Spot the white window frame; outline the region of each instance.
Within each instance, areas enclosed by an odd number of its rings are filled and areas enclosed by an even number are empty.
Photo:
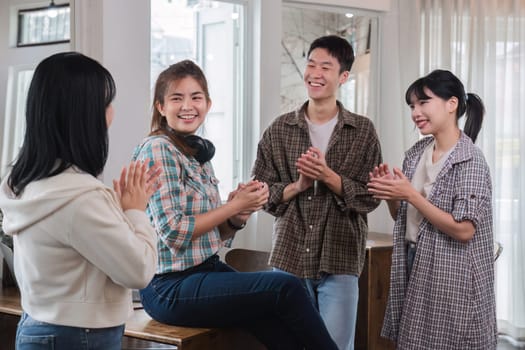
[[[23,91],[19,91],[20,73],[27,71],[33,72],[36,66],[29,64],[22,65],[10,66],[8,70],[5,116],[2,143],[2,148],[0,168],[0,177],[3,178],[7,172],[10,164],[16,157],[22,144],[25,132],[25,111],[27,95],[27,88]],[[30,80],[26,86],[29,87]]]
[[[232,160],[232,179],[219,179],[223,182],[226,181],[231,182],[231,189],[234,190],[238,183],[246,182],[249,178],[254,159],[255,147],[252,145],[258,141],[258,134],[254,135],[251,131],[253,127],[251,94],[252,88],[251,83],[253,80],[253,72],[252,58],[253,46],[251,38],[253,13],[253,2],[248,0],[215,0],[215,1],[228,4],[239,5],[242,12],[239,17],[241,21],[239,26],[245,30],[238,31],[235,39],[245,54],[238,55],[234,55],[234,60],[238,57],[242,62],[235,62],[235,66],[240,68],[234,72],[235,88],[233,99],[233,122],[231,158]],[[202,50],[204,42],[202,33],[197,32],[196,43],[196,58],[205,71],[203,54]],[[217,152],[225,152],[221,149],[221,145],[217,145]],[[225,200],[228,193],[221,193],[223,200]],[[215,167],[216,173],[219,166],[215,163]],[[205,132],[207,127],[205,122],[204,130]],[[212,101],[214,101],[214,97],[212,92]],[[214,84],[210,80],[208,84]],[[157,77],[152,77],[153,81]]]
[[[66,3],[62,4],[57,4],[52,8],[48,6],[40,7],[26,7],[17,9],[16,22],[16,47],[23,47],[45,45],[51,45],[63,43],[69,43],[71,39],[71,12],[72,14],[70,3]],[[37,13],[41,12],[42,13],[49,12],[47,13],[55,12],[55,16],[48,19],[49,22],[56,20],[58,20],[60,14],[65,8],[69,14],[69,26],[68,24],[69,31],[66,33],[67,37],[63,39],[54,39],[34,41],[26,42],[22,41],[22,29],[23,23],[21,22],[21,18],[24,14]],[[27,28],[28,32],[32,30],[31,28]],[[42,28],[34,28],[38,30]],[[51,22],[50,25],[54,25]]]

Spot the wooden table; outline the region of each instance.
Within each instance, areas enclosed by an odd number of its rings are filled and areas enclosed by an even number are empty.
[[[18,289],[15,287],[8,287],[6,288],[0,288],[0,313],[10,314],[11,315],[20,316],[22,312],[20,304],[20,295]]]
[[[136,309],[132,317],[126,322],[124,335],[128,337],[150,341],[152,346],[156,343],[175,345],[178,350],[190,350],[215,349],[219,350],[234,349],[242,350],[247,349],[265,349],[254,337],[247,333],[236,329],[225,329],[191,328],[171,326],[163,324],[151,319],[142,309]],[[0,314],[15,316],[17,317],[11,321],[11,325],[7,325],[2,320],[2,327],[11,331],[7,332],[0,332],[0,344],[12,343],[16,334],[12,330],[16,328],[16,323],[22,312],[20,301],[20,295],[17,287],[9,287],[7,288],[0,288]],[[9,337],[13,339],[4,339],[4,336]]]
[[[390,350],[395,348],[392,342],[380,336],[388,295],[390,280],[390,273],[392,249],[392,235],[388,234],[373,232],[369,232],[366,249],[365,265],[359,280],[359,298],[357,322],[355,348],[357,350]]]

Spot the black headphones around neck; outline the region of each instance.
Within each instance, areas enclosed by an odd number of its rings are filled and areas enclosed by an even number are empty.
[[[174,134],[183,139],[187,146],[196,151],[194,157],[200,164],[204,164],[212,159],[215,153],[215,147],[212,142],[207,139],[201,137],[193,134],[189,135],[182,135],[165,123],[165,127],[169,132]]]
[[[188,146],[197,151],[194,157],[198,162],[202,164],[207,162],[211,160],[215,153],[215,147],[212,142],[196,135],[188,135],[183,137]]]

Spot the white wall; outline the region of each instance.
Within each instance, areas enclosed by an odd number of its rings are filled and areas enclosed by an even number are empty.
[[[77,0],[75,8],[75,49],[100,61],[112,74],[116,82],[117,94],[113,104],[115,111],[115,118],[109,130],[110,150],[103,177],[105,183],[111,186],[111,180],[119,176],[121,168],[129,163],[133,149],[148,132],[151,113],[149,108],[150,98],[149,79],[150,45],[150,10],[149,1],[103,0]],[[85,30],[89,31],[89,35],[85,35]]]
[[[398,17],[397,0],[394,0],[390,10],[381,14],[380,29],[380,38],[379,48],[380,60],[379,79],[380,85],[378,91],[380,97],[379,110],[379,114],[375,119],[375,124],[381,144],[383,159],[387,164],[400,167],[403,157],[403,148],[397,143],[401,140],[394,135],[403,135],[400,131],[402,126],[400,122],[401,114],[395,111],[401,111],[403,98],[401,91],[399,71],[400,58],[398,47]],[[368,216],[370,231],[392,233],[393,221],[390,216],[386,203],[383,201],[379,207]]]
[[[117,96],[114,104],[116,117],[110,131],[110,154],[104,175],[105,182],[109,183],[112,179],[118,177],[121,167],[129,162],[132,150],[148,132],[151,115],[148,108],[150,101],[149,76],[150,56],[150,12],[149,1],[133,1],[134,11],[126,11],[130,6],[130,0],[112,0],[104,1],[103,18],[104,37],[103,44],[103,63],[113,75],[117,85]],[[122,9],[126,9],[124,17]]]
[[[258,25],[255,30],[253,42],[258,43],[256,50],[256,67],[260,67],[253,80],[254,84],[253,90],[256,96],[254,116],[258,121],[258,134],[253,138],[258,141],[261,134],[273,119],[280,114],[280,81],[281,77],[280,58],[281,47],[279,39],[282,31],[281,17],[274,14],[279,12],[282,5],[282,0],[257,0],[257,9],[256,13],[260,13]],[[271,250],[271,236],[273,224],[273,217],[261,210],[251,223],[249,230],[242,231],[237,234],[235,246],[241,245],[252,249]],[[249,239],[251,244],[244,244],[243,239]]]

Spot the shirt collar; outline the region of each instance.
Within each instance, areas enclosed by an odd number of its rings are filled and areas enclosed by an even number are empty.
[[[309,102],[307,100],[303,105],[298,108],[295,112],[289,114],[285,121],[286,124],[291,125],[297,125],[302,128],[306,129],[308,128],[307,124],[305,120],[306,113],[305,112]],[[356,115],[346,110],[343,105],[340,101],[336,101],[339,109],[338,118],[339,119],[338,124],[342,122],[344,124],[352,127],[356,127]]]
[[[474,145],[470,138],[462,131],[460,137],[455,147],[450,155],[451,157],[451,163],[455,164],[472,158],[473,149]],[[406,156],[409,158],[413,157],[420,153],[426,146],[434,140],[433,136],[428,136],[430,137],[425,137],[416,143],[417,144],[406,152]]]

